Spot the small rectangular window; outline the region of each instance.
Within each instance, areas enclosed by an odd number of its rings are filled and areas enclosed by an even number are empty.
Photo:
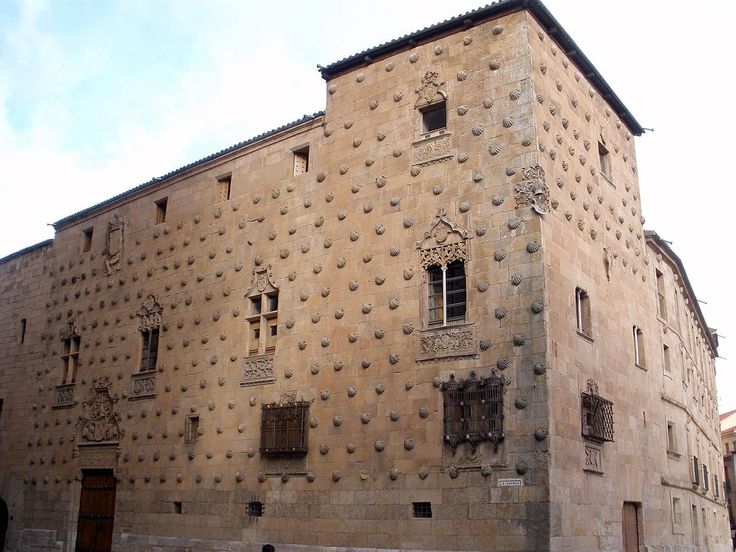
[[[231,174],[227,174],[229,175],[224,175],[217,178],[218,190],[218,202],[229,200],[231,193],[231,182],[232,178]]]
[[[263,503],[259,501],[251,501],[247,503],[247,510],[248,516],[253,517],[262,517],[264,512]]]
[[[257,315],[261,314],[262,304],[262,300],[260,294],[259,296],[251,298],[252,312],[252,314]]]
[[[671,371],[671,362],[670,349],[667,345],[663,345],[663,359],[664,371],[669,374]]]
[[[25,319],[21,319],[19,323],[18,344],[23,344],[25,339],[27,320],[24,318]]]
[[[199,416],[187,416],[185,420],[185,444],[191,444],[195,443],[198,439],[199,435]]]
[[[260,350],[260,321],[255,321],[250,323],[251,333],[249,348],[249,355],[255,355],[259,354]]]
[[[168,198],[164,198],[155,202],[156,209],[156,213],[155,224],[164,223],[166,219],[167,207]]]
[[[633,326],[633,336],[634,346],[635,360],[635,364],[640,367],[645,367],[644,343],[642,330],[637,326]]]
[[[432,513],[431,502],[412,502],[413,512],[413,518],[432,518]]]
[[[293,172],[293,176],[298,176],[307,173],[309,168],[309,146],[300,149],[293,152],[294,157]]]
[[[697,456],[693,456],[693,469],[692,473],[693,477],[692,481],[693,485],[698,486],[700,485],[700,467],[699,462]]]
[[[178,514],[182,514],[182,502],[180,501],[173,501],[172,505],[173,507],[173,513]]]
[[[142,343],[140,369],[141,372],[152,371],[156,369],[157,361],[159,334],[159,327],[155,327],[148,330],[144,330],[141,332],[142,336]]]
[[[674,422],[669,422],[668,420],[667,425],[667,452],[677,452],[677,443],[676,428]]]
[[[703,482],[704,490],[707,492],[709,489],[709,475],[708,468],[704,463],[703,465]]]
[[[83,231],[83,252],[88,252],[91,250],[93,233],[93,228],[88,228]]]
[[[0,399],[0,419],[2,416],[2,412],[4,403],[4,399]]]
[[[423,108],[420,111],[422,119],[422,125],[421,130],[422,134],[430,133],[439,130],[446,128],[447,120],[446,105],[446,101],[442,101]]]
[[[592,337],[591,319],[590,300],[587,292],[581,288],[576,288],[575,292],[576,314],[576,327],[578,332],[588,337]]]
[[[599,141],[598,147],[600,166],[600,172],[607,180],[612,181],[610,166],[610,157],[609,152],[605,146]]]
[[[467,303],[466,280],[463,261],[455,261],[445,267],[435,266],[428,267],[428,275],[429,291],[428,296],[429,326],[446,325],[450,323],[461,323],[465,321]]]
[[[666,300],[663,273],[655,268],[655,277],[657,289],[658,301],[658,314],[661,318],[666,320],[667,318]]]
[[[64,351],[62,358],[64,370],[62,384],[68,384],[75,383],[78,368],[79,360],[80,340],[80,336],[73,336],[64,340]]]

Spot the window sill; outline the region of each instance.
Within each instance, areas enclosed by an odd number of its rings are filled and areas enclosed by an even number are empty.
[[[635,366],[640,369],[644,371],[648,371],[648,368],[644,365],[635,362]]]
[[[675,451],[669,450],[668,449],[667,454],[668,458],[675,460],[679,460],[681,458],[681,454]]]
[[[612,187],[616,190],[616,186],[613,182],[611,178],[602,171],[599,170],[598,172],[601,177]]]
[[[576,332],[578,336],[591,343],[595,342],[594,341],[594,339],[592,336],[580,331],[581,330],[577,330]]]
[[[447,127],[427,132],[422,132],[417,140],[414,141],[414,144],[426,140],[449,134]]]

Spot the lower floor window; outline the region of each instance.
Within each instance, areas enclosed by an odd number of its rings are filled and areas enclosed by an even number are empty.
[[[309,402],[303,401],[282,404],[274,403],[262,405],[261,438],[260,453],[265,456],[286,455],[303,455],[308,452],[307,435]]]
[[[444,406],[444,440],[454,448],[461,442],[468,442],[474,446],[483,441],[491,441],[496,447],[504,438],[503,427],[503,377],[492,375],[486,378],[478,379],[472,378],[458,382],[452,378],[449,382],[443,383],[442,387]]]

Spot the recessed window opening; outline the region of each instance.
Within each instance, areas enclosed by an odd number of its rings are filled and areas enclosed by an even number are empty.
[[[413,518],[432,518],[432,513],[431,502],[412,502],[413,512]]]
[[[185,444],[193,444],[198,440],[200,423],[199,416],[195,415],[193,416],[187,416],[185,423]]]
[[[182,514],[182,502],[180,501],[173,501],[173,510],[175,514]]]
[[[683,522],[682,518],[681,505],[680,498],[676,497],[673,497],[672,502],[673,518],[673,522],[675,525],[679,525]]]
[[[164,223],[166,219],[167,207],[168,198],[164,198],[155,202],[156,208],[156,213],[155,224]]]
[[[429,292],[429,322],[430,326],[446,325],[454,323],[460,323],[465,320],[466,308],[466,281],[463,261],[455,261],[446,266],[432,266],[428,268]]]
[[[671,371],[671,364],[670,349],[667,345],[663,345],[663,359],[664,371],[669,374]]]
[[[262,456],[302,456],[308,453],[308,429],[309,401],[297,401],[288,403],[271,403],[262,405],[261,434],[260,452]]]
[[[446,103],[444,100],[420,109],[422,120],[422,124],[421,131],[423,134],[432,132],[446,128],[447,120]]]
[[[298,176],[307,173],[309,169],[309,146],[306,146],[293,152],[294,156],[293,176]]]
[[[667,318],[666,299],[665,295],[664,280],[663,273],[655,268],[655,277],[657,289],[658,303],[658,313],[661,318],[666,320]]]
[[[669,422],[668,420],[667,425],[667,448],[668,452],[676,452],[677,448],[676,428],[674,422]]]
[[[275,352],[278,332],[278,293],[274,291],[250,297],[251,304],[250,308],[251,314],[248,318],[250,325],[249,348],[249,355],[272,354]]]
[[[634,346],[635,360],[635,364],[640,367],[644,367],[645,365],[644,345],[643,338],[643,333],[641,329],[637,326],[633,326],[633,336]]]
[[[247,503],[247,512],[250,517],[262,517],[264,510],[264,506],[262,502],[258,501],[251,501]]]
[[[152,371],[156,369],[159,335],[159,328],[157,327],[141,331],[142,337],[142,347],[140,367],[140,372]]]
[[[64,340],[64,352],[62,356],[64,371],[62,384],[68,384],[75,383],[79,362],[80,338],[79,336],[73,336]]]
[[[83,231],[83,252],[88,252],[91,250],[93,233],[93,228],[88,228]]]
[[[576,314],[576,327],[578,332],[585,335],[592,338],[590,302],[589,297],[586,291],[580,288],[576,288],[575,292]]]
[[[599,141],[598,147],[600,166],[600,171],[608,180],[612,180],[611,176],[610,163],[610,157],[609,152],[605,146]]]
[[[230,199],[231,193],[231,185],[232,177],[231,173],[217,178],[218,188],[218,201],[225,201]]]
[[[25,318],[20,320],[19,327],[18,344],[23,344],[25,339],[27,321]]]

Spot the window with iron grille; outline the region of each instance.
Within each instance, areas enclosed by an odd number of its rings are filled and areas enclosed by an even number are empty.
[[[431,502],[412,502],[413,510],[413,518],[432,518],[432,513]]]
[[[444,440],[453,448],[462,442],[468,442],[474,446],[483,441],[489,441],[494,443],[494,452],[504,437],[503,428],[503,377],[492,375],[486,378],[476,379],[471,373],[471,378],[463,381],[456,381],[452,375],[450,381],[443,383],[442,387],[444,406]]]
[[[261,441],[260,453],[265,456],[288,455],[303,455],[308,452],[307,435],[309,402],[301,401],[292,403],[280,404],[274,403],[262,405]]]
[[[254,501],[247,502],[247,512],[250,517],[262,517],[264,512],[263,503],[259,501]]]
[[[191,444],[195,443],[198,439],[199,433],[199,416],[187,416],[185,422],[185,444]]]
[[[613,403],[600,396],[589,386],[588,392],[581,392],[581,413],[582,435],[587,439],[601,443],[614,440],[614,426]]]
[[[693,456],[693,485],[698,486],[699,486],[700,482],[700,469],[698,460],[697,456]]]

